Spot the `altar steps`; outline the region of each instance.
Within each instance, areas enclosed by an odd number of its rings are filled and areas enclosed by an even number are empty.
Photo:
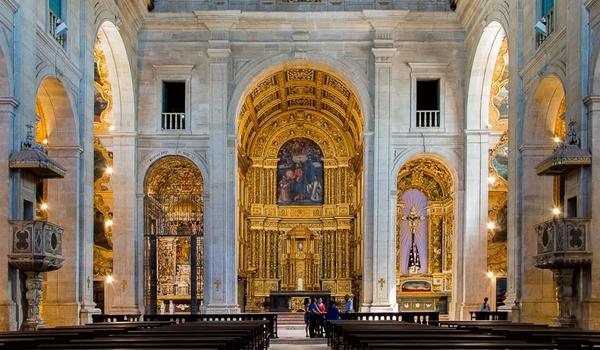
[[[285,313],[277,313],[277,322],[279,326],[287,326],[304,325],[304,313],[302,312],[289,312]]]

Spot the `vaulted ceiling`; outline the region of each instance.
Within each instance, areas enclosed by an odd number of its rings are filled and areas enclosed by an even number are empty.
[[[258,82],[245,97],[240,114],[238,129],[241,134],[241,143],[246,147],[250,147],[258,130],[268,124],[274,118],[284,113],[295,110],[302,111],[317,111],[349,134],[355,140],[357,144],[361,144],[362,128],[363,119],[357,98],[348,85],[333,75],[327,72],[310,68],[289,68],[271,74]]]

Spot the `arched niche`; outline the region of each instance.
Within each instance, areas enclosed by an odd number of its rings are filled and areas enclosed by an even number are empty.
[[[454,235],[454,184],[452,174],[442,162],[427,156],[417,156],[404,164],[398,173],[396,185],[396,253],[397,297],[400,309],[404,311],[415,311],[421,305],[430,305],[430,310],[440,310],[439,302],[445,298],[446,304],[451,295]]]
[[[151,165],[146,174],[144,184],[144,239],[145,243],[144,256],[144,298],[146,312],[153,313],[188,312],[194,314],[198,312],[203,299],[204,257],[204,182],[201,172],[191,160],[181,156],[166,156],[159,159]]]

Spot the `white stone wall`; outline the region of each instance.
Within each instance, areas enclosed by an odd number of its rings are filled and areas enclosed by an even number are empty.
[[[556,1],[556,30],[538,49],[532,28],[537,18],[534,0],[459,0],[457,12],[435,12],[435,4],[420,11],[408,11],[416,2],[392,2],[394,6],[368,9],[351,1],[343,1],[343,11],[336,11],[327,2],[325,12],[253,12],[232,1],[217,9],[182,2],[174,8],[159,0],[155,12],[147,13],[144,2],[102,0],[88,1],[65,0],[66,23],[69,27],[66,49],[59,47],[47,33],[47,10],[38,0],[0,0],[0,173],[0,222],[18,218],[22,210],[18,177],[7,169],[8,154],[20,148],[26,125],[33,118],[38,87],[45,78],[56,77],[64,89],[74,119],[65,134],[75,141],[60,150],[71,171],[60,187],[66,189],[50,214],[65,227],[68,239],[65,254],[71,266],[49,276],[50,325],[84,322],[94,308],[91,298],[93,205],[92,84],[93,44],[98,29],[106,20],[116,25],[127,56],[120,64],[128,62],[131,85],[119,84],[124,102],[114,117],[116,130],[102,140],[115,155],[115,281],[127,281],[125,288],[107,289],[106,312],[135,313],[143,311],[143,183],[147,168],[162,155],[177,154],[191,158],[201,169],[206,185],[207,230],[206,253],[206,310],[210,312],[237,312],[236,269],[235,174],[237,114],[243,95],[263,72],[288,62],[301,61],[329,67],[352,83],[365,114],[365,247],[362,301],[358,301],[364,310],[396,310],[393,241],[395,237],[395,184],[397,172],[409,159],[425,153],[445,163],[452,173],[455,186],[455,260],[451,317],[464,318],[468,310],[477,309],[488,288],[471,289],[466,286],[486,286],[487,156],[489,133],[480,108],[468,109],[483,101],[482,92],[473,88],[473,65],[484,29],[497,21],[508,36],[510,61],[509,284],[508,303],[516,320],[549,322],[556,309],[550,273],[533,267],[535,225],[550,218],[551,180],[536,177],[532,165],[552,151],[544,124],[531,119],[535,92],[543,77],[554,75],[561,80],[567,98],[567,115],[579,121],[583,147],[588,147],[594,156],[593,166],[569,183],[569,193],[579,197],[580,216],[592,217],[592,239],[600,220],[593,210],[598,201],[596,157],[600,86],[600,1]],[[411,116],[414,110],[414,82],[419,76],[442,79],[443,130],[425,133],[411,129]],[[184,80],[188,83],[190,128],[182,132],[163,133],[159,124],[162,80]],[[13,269],[0,269],[0,328],[13,329],[21,322],[19,276]],[[582,305],[577,311],[583,326],[599,328],[600,309],[594,280],[599,280],[600,269],[594,265],[581,277]],[[9,225],[0,225],[0,264],[7,264]],[[387,281],[382,289],[376,282],[381,278]],[[599,240],[593,239],[595,251]]]

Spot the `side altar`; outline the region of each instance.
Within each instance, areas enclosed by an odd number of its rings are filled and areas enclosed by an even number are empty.
[[[270,294],[269,311],[274,312],[303,312],[305,298],[322,298],[325,305],[328,305],[331,298],[330,292],[326,291],[272,291]]]

